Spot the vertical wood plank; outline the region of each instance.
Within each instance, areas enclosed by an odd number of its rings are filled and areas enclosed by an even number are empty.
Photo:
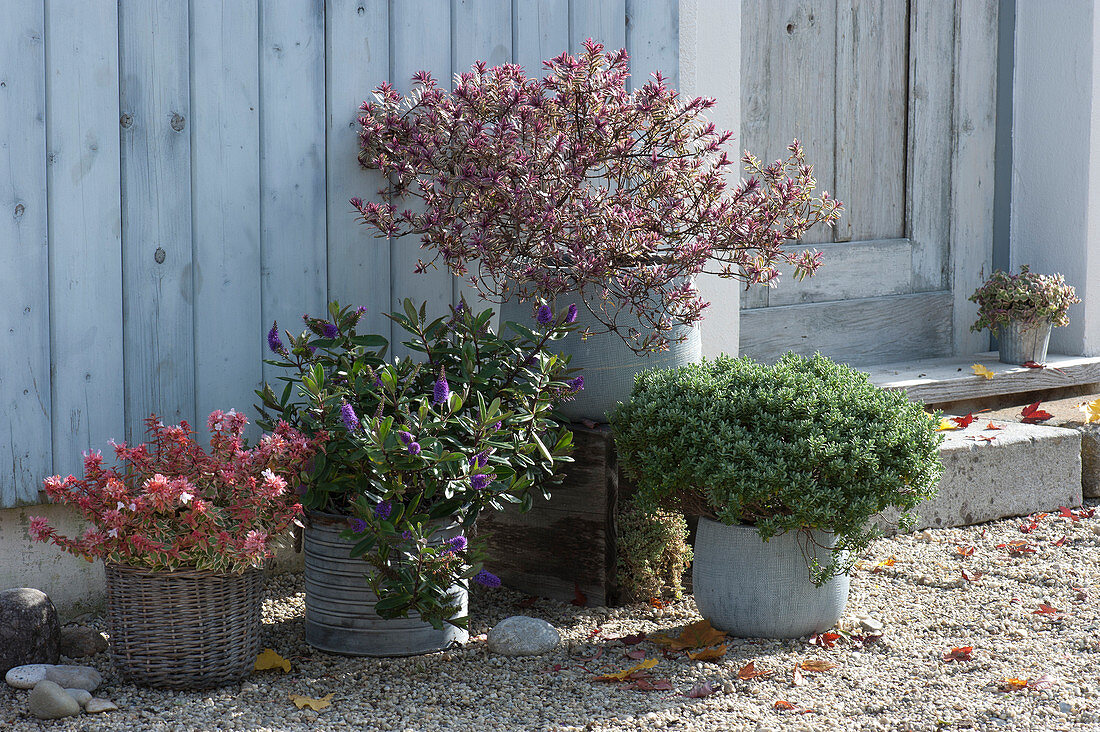
[[[626,47],[630,55],[631,75],[629,82],[631,89],[639,88],[649,81],[655,71],[660,71],[669,86],[679,90],[679,0],[626,0]]]
[[[939,290],[947,285],[949,223],[951,192],[946,182],[951,180],[951,146],[946,142],[952,139],[953,91],[952,81],[955,65],[955,13],[953,4],[939,0],[911,0],[910,12],[909,71],[909,134],[907,154],[907,228],[909,238],[913,240],[913,291]]]
[[[0,427],[7,436],[0,440],[0,508],[36,502],[41,478],[52,471],[50,444],[50,331],[49,327],[46,168],[44,16],[42,3],[24,2],[10,6],[0,30],[0,242],[5,264],[0,269],[0,292],[4,303],[0,310]]]
[[[795,137],[802,142],[807,160],[813,165],[819,190],[834,192],[835,125],[836,11],[836,0],[774,0],[766,3],[746,2],[743,7],[742,38],[742,111],[740,148],[749,150],[765,164],[789,155],[786,148]],[[803,243],[832,241],[832,228],[817,227],[804,236]],[[845,201],[843,192],[836,192],[838,197]]]
[[[118,12],[116,3],[102,0],[74,5],[47,0],[47,144],[49,209],[58,213],[50,218],[50,292],[52,370],[52,443],[55,473],[80,473],[82,450],[107,448],[108,440],[125,438],[123,331],[122,237],[118,40]],[[43,370],[37,379],[42,386],[51,372]]]
[[[571,39],[569,25],[569,0],[513,0],[513,62],[522,65],[528,76],[536,77],[543,76],[543,62],[551,59],[570,49]]]
[[[122,130],[123,274],[123,310],[127,441],[144,437],[143,418],[154,412],[167,422],[194,421],[193,285],[192,281],[188,13],[187,0],[175,0],[152,3],[124,0],[119,7],[120,108],[128,123]]]
[[[391,21],[391,69],[390,78],[395,90],[407,94],[412,88],[411,78],[419,70],[428,70],[442,87],[448,87],[451,74],[451,15],[450,0],[392,0],[390,5]],[[444,265],[418,273],[413,272],[419,258],[430,259],[432,252],[421,249],[419,237],[414,234],[392,239],[391,258],[391,302],[395,309],[403,299],[410,298],[417,303],[426,301],[429,318],[445,315],[452,300],[452,276]],[[409,350],[397,343],[393,350],[396,356],[409,355]],[[402,340],[403,332],[394,329],[394,341]]]
[[[360,331],[390,335],[390,322],[384,315],[390,311],[390,246],[387,237],[378,237],[357,222],[349,200],[357,196],[367,200],[375,199],[386,182],[380,172],[361,169],[357,159],[359,153],[357,111],[361,103],[371,98],[372,90],[389,77],[388,3],[375,0],[330,0],[326,10],[326,100],[328,216],[328,297],[344,304],[362,305],[368,309],[360,322]]]
[[[604,45],[605,51],[615,51],[626,47],[626,0],[571,0],[570,11],[570,47],[573,53],[583,52],[583,42],[590,38]]]
[[[206,437],[205,416],[215,409],[249,411],[262,378],[262,326],[260,308],[259,127],[258,0],[225,0],[191,4],[192,168],[193,183],[192,224],[194,247],[194,328],[196,428]]]
[[[454,0],[452,4],[452,32],[451,67],[454,75],[468,72],[474,63],[481,61],[491,67],[512,62],[512,0]],[[452,302],[456,305],[464,298],[476,313],[492,305],[481,298],[475,286],[465,279],[455,276],[453,280]]]
[[[904,232],[906,112],[906,98],[908,11],[905,2],[884,3],[879,0],[845,0],[837,3],[836,128],[836,187],[845,205],[845,212],[836,228],[836,240],[844,241],[903,237]]]
[[[262,331],[254,336],[266,348],[263,334],[276,319],[282,331],[301,332],[303,312],[321,316],[326,312],[327,287],[325,141],[325,14],[323,0],[288,0],[278,3],[260,3],[260,186]],[[264,380],[273,381],[277,369],[264,364]]]
[[[998,35],[998,0],[958,0],[956,4],[957,32],[955,44],[957,65],[954,81],[954,126],[955,132],[952,170],[951,243],[954,349],[959,354],[983,352],[988,342],[985,332],[972,333],[969,326],[977,319],[977,305],[968,301],[969,296],[982,284],[982,274],[990,271],[992,263],[994,167],[994,154],[996,135],[996,88],[990,82],[996,75]]]

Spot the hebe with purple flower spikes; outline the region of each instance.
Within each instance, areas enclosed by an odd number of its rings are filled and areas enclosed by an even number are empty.
[[[612,306],[588,308],[604,329],[616,332],[638,353],[666,348],[673,324],[699,322],[707,305],[692,282],[702,272],[774,286],[784,265],[794,265],[796,279],[813,273],[820,263],[817,251],[792,252],[781,247],[819,223],[831,224],[839,218],[841,204],[826,193],[815,195],[816,181],[797,141],[789,147],[790,156],[766,166],[747,152],[740,160],[749,178],[734,188],[727,187],[726,176],[737,176],[737,154],[731,156],[731,134],[705,120],[714,99],[682,99],[660,73],[628,92],[628,58],[624,50],[604,54],[602,45],[588,41],[579,56],[565,53],[545,63],[545,78],[530,77],[515,63],[490,68],[480,62],[457,78],[452,91],[439,87],[428,71],[416,74],[412,91],[404,97],[386,82],[360,108],[360,164],[381,172],[391,186],[377,201],[351,200],[360,220],[382,238],[414,233],[429,254],[416,270],[442,265],[471,282],[485,299],[498,303],[509,297],[552,303],[567,293],[581,293],[586,304],[606,297]],[[620,331],[619,318],[629,312],[642,321],[644,333]],[[420,205],[404,207],[401,197],[416,199]]]

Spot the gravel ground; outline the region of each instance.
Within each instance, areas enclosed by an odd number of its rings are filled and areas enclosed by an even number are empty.
[[[106,681],[96,695],[114,699],[120,711],[41,724],[24,713],[26,693],[0,685],[0,727],[27,731],[48,725],[56,729],[442,730],[797,729],[1100,729],[1100,513],[1075,520],[1055,515],[1005,520],[979,526],[924,531],[877,542],[853,573],[848,612],[839,627],[861,637],[881,622],[881,638],[863,643],[842,636],[831,649],[807,641],[734,640],[718,662],[691,661],[680,652],[669,657],[650,641],[628,646],[617,637],[674,630],[699,619],[691,598],[667,607],[580,608],[542,600],[527,604],[523,595],[504,590],[474,593],[473,640],[464,648],[408,659],[373,660],[338,657],[313,650],[302,641],[303,596],[300,575],[272,579],[265,609],[264,643],[293,661],[292,672],[264,671],[240,685],[205,693],[154,692],[118,683],[105,653],[93,659]],[[563,645],[543,657],[510,659],[489,654],[483,635],[496,621],[515,613],[545,617],[562,631]],[[640,650],[658,662],[649,680],[668,679],[673,690],[642,691],[593,681],[594,675],[626,669],[638,662],[625,654]],[[333,693],[331,705],[320,712],[296,709],[287,698],[292,693],[318,698]],[[807,659],[827,660],[837,666],[821,673],[802,672],[801,683],[794,684],[794,668]],[[687,698],[684,692],[709,680],[717,692],[704,698]],[[737,672],[750,662],[771,675],[741,681]],[[944,661],[953,648],[972,646],[971,660]],[[1010,690],[1007,678],[1030,684]],[[1036,613],[1044,603],[1060,612]],[[1026,542],[1014,557],[1011,542]],[[780,700],[793,708],[775,708]]]

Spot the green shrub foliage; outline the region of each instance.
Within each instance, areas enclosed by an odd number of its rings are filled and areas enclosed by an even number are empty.
[[[920,405],[909,402],[904,394],[876,388],[864,374],[819,355],[808,358],[789,353],[771,367],[745,358],[722,357],[677,369],[648,371],[638,375],[631,399],[610,415],[620,456],[628,475],[636,481],[642,500],[705,515],[730,525],[741,523],[755,525],[764,541],[780,532],[809,528],[837,534],[837,544],[828,567],[811,566],[811,576],[818,583],[849,570],[856,555],[882,533],[869,520],[889,507],[900,509],[899,524],[905,529],[913,520],[910,510],[933,494],[941,471],[938,449],[942,437]]]
[[[683,592],[682,580],[684,572],[692,559],[692,551],[687,542],[688,528],[683,513],[642,505],[633,498],[623,503],[618,515],[618,576],[623,601],[644,602],[650,598],[679,599]]]

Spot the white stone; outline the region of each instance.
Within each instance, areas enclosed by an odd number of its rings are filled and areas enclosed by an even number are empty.
[[[28,711],[34,716],[40,719],[57,719],[80,714],[80,704],[60,686],[54,682],[48,680],[44,680],[37,683],[31,691],[27,703]]]
[[[87,713],[99,713],[117,710],[120,708],[110,700],[98,698],[93,698],[88,701],[84,708]]]
[[[10,686],[20,689],[32,689],[39,682],[46,678],[46,673],[49,669],[53,668],[53,664],[30,664],[10,668],[5,675],[5,682]]]
[[[488,646],[490,651],[506,656],[521,656],[540,655],[555,649],[562,638],[556,628],[544,620],[527,616],[512,616],[499,622],[488,634]]]

